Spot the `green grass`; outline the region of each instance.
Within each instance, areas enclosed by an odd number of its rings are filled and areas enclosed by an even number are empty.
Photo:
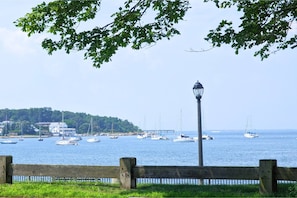
[[[81,182],[59,182],[49,183],[27,182],[19,182],[11,185],[5,184],[0,185],[0,197],[128,197],[200,197],[262,197],[259,193],[259,185],[213,185],[209,186],[189,185],[158,185],[146,184],[138,185],[137,189],[127,190],[121,189],[117,184],[112,184]],[[289,189],[293,185],[283,184],[278,186],[278,193],[270,196],[281,197],[289,197]]]

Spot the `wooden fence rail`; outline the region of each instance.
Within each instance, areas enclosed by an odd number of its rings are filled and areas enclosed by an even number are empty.
[[[12,174],[10,175],[31,176],[43,176],[62,177],[77,178],[81,177],[90,178],[118,178],[119,176],[119,167],[117,166],[86,166],[64,165],[44,165],[12,164],[11,166]]]
[[[127,189],[137,188],[136,179],[139,178],[166,178],[189,179],[218,179],[241,180],[259,180],[259,192],[262,194],[270,194],[277,191],[277,180],[296,181],[297,179],[297,168],[293,168],[277,167],[277,163],[276,160],[260,160],[259,167],[230,167],[208,166],[199,167],[195,166],[136,166],[136,158],[120,158],[120,166],[88,166],[66,165],[49,165],[17,164],[13,164],[12,160],[12,156],[0,156],[0,183],[13,183],[13,176],[47,176],[55,178],[116,178],[119,182],[121,187]]]

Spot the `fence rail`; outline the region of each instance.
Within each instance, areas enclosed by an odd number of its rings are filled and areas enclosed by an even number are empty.
[[[117,166],[87,166],[65,165],[44,165],[12,164],[11,167],[11,171],[12,171],[11,175],[34,176],[41,176],[64,177],[70,177],[77,178],[81,177],[90,178],[101,178],[99,177],[108,178],[118,178],[119,176],[119,167]]]
[[[50,165],[16,164],[12,164],[12,156],[0,156],[0,183],[8,183],[12,184],[14,179],[15,180],[22,178],[27,181],[46,181],[67,180],[74,179],[84,181],[106,181],[119,182],[121,187],[127,189],[136,188],[137,183],[141,183],[144,181],[148,180],[153,183],[166,184],[170,184],[176,180],[182,181],[186,184],[199,184],[199,181],[205,181],[204,184],[211,185],[218,184],[217,180],[227,180],[232,185],[232,180],[242,181],[241,184],[247,184],[251,182],[259,184],[259,190],[261,194],[270,194],[277,191],[277,182],[293,181],[297,181],[297,168],[277,167],[277,163],[276,160],[260,160],[259,167],[230,167],[208,166],[199,167],[195,166],[136,166],[136,158],[120,158],[120,166],[88,166],[66,165]]]
[[[133,170],[134,177],[139,178],[153,178],[157,176],[160,178],[190,178],[195,179],[199,178],[204,179],[232,179],[251,180],[255,180],[259,179],[259,167],[223,167],[207,166],[203,167],[185,166],[136,166]]]

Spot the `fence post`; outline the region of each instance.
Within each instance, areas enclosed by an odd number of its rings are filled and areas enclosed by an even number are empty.
[[[12,163],[12,156],[0,156],[0,184],[4,184],[7,183],[12,184],[12,174],[9,174],[11,165]]]
[[[276,176],[277,162],[276,160],[260,160],[259,171],[259,177],[260,185],[259,190],[260,194],[267,194],[265,195],[276,193],[277,191],[277,180]]]
[[[131,189],[136,188],[136,178],[133,177],[132,171],[133,169],[136,165],[136,158],[121,158],[120,161],[120,184],[121,188],[127,189]]]

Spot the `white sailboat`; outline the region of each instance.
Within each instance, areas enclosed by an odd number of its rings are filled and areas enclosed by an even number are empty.
[[[1,144],[17,144],[17,141],[16,141],[9,139],[4,139],[0,141]],[[6,130],[6,134],[8,134],[8,126],[7,115],[6,117],[6,128],[5,126]]]
[[[92,117],[90,123],[89,128],[91,131],[91,135],[92,137],[87,139],[87,142],[92,143],[96,143],[100,142],[100,139],[95,136],[93,136],[93,120]]]
[[[76,141],[81,141],[82,139],[82,137],[78,135],[77,135],[70,137],[69,140]]]
[[[196,141],[192,138],[186,135],[182,134],[181,133],[178,137],[177,135],[177,138],[173,139],[173,142],[194,142]]]
[[[109,138],[112,139],[118,139],[118,136],[113,134],[113,122],[112,124],[111,131],[111,135],[109,135]]]
[[[137,139],[145,139],[149,137],[150,136],[146,133],[142,133],[144,134],[139,134],[137,135]]]
[[[17,144],[17,141],[12,140],[8,139],[0,141],[1,144]]]
[[[182,111],[181,109],[180,116],[180,135],[178,136],[174,139],[173,138],[173,142],[194,142],[196,141],[192,138],[186,135],[182,134]]]
[[[65,139],[63,136],[63,138],[57,141],[56,140],[56,145],[77,145],[79,144],[75,141],[70,139]]]
[[[151,140],[169,140],[169,138],[165,136],[159,135],[153,135],[151,138]]]
[[[202,136],[202,140],[213,140],[213,137],[209,135],[203,134]],[[197,141],[200,139],[197,137],[192,138],[196,141]]]
[[[259,135],[253,132],[247,131],[244,133],[244,137],[249,138],[255,138],[259,137]]]
[[[158,133],[152,135],[151,138],[151,140],[169,140],[169,138],[163,135],[162,135],[160,131],[156,132]]]
[[[94,136],[94,137],[87,139],[87,142],[92,143],[96,143],[100,142],[100,139]]]
[[[39,136],[38,141],[43,141],[43,138],[41,136],[41,124],[39,127]]]
[[[69,138],[65,138],[64,133],[64,129],[63,131],[62,135],[63,134],[61,139],[56,141],[56,145],[78,145],[78,142]]]
[[[244,135],[245,138],[256,138],[260,136],[256,133],[254,132],[251,132],[249,129],[248,131],[249,124],[247,120],[246,129]]]
[[[63,127],[62,130],[62,137],[61,139],[56,141],[56,145],[64,145],[62,146],[67,145],[78,145],[77,141],[65,138],[65,132]],[[64,122],[64,115],[62,111],[62,122]],[[59,132],[61,129],[62,128],[59,128]]]
[[[24,141],[23,134],[23,126],[21,122],[21,135],[19,139],[19,141]]]

